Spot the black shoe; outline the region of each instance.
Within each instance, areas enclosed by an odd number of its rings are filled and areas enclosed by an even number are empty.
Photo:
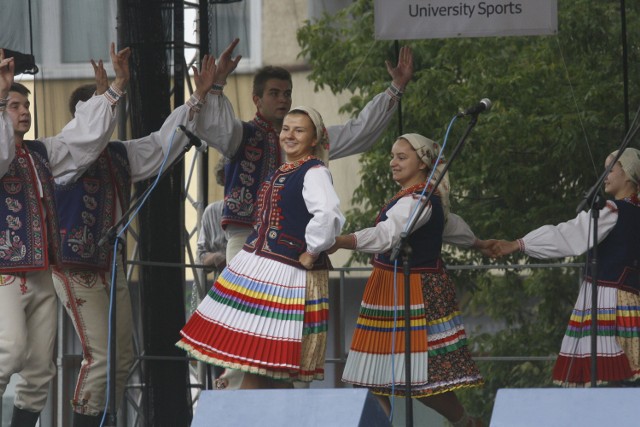
[[[97,415],[87,415],[74,412],[73,415],[73,427],[100,427],[100,424],[104,414],[101,413]]]
[[[14,405],[10,427],[35,427],[40,415],[40,412],[33,412],[19,408]]]

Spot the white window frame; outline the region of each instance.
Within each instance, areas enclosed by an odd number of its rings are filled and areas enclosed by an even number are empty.
[[[263,66],[262,57],[262,0],[243,0],[246,1],[250,1],[251,6],[249,27],[251,28],[251,32],[249,46],[251,53],[250,58],[242,58],[236,70],[239,72],[252,72]],[[218,55],[222,52],[216,54]]]
[[[40,13],[43,18],[39,31],[39,41],[40,57],[36,57],[36,63],[40,69],[41,75],[48,79],[89,79],[95,76],[89,62],[91,58],[87,58],[85,63],[62,63],[62,35],[61,20],[62,0],[42,0]],[[250,30],[249,42],[250,56],[243,56],[235,72],[245,73],[254,71],[262,66],[262,0],[243,0],[250,2],[249,25]],[[110,33],[107,40],[117,41],[116,21],[117,11],[117,0],[103,0],[109,3],[108,15],[103,18],[114,24],[110,28]],[[189,40],[187,33],[192,32],[191,22],[185,22],[185,40]],[[92,58],[95,59],[102,59],[107,63],[111,63],[108,54],[108,46],[105,46],[106,58]],[[113,67],[106,66],[108,76],[113,77]],[[217,56],[222,52],[209,52]]]
[[[62,63],[62,35],[61,20],[62,0],[42,0],[41,5],[41,14],[42,20],[40,30],[40,51],[41,58],[36,58],[36,62],[44,78],[51,79],[75,79],[94,78],[94,73],[90,63],[90,59],[103,59],[105,64],[110,63],[109,53],[109,45],[105,46],[106,58],[87,58],[85,63]],[[104,19],[115,24],[111,28],[107,40],[117,41],[116,24],[117,2],[113,0],[102,0],[109,3],[108,14]],[[111,77],[113,74],[113,67],[105,66],[107,72]]]
[[[263,66],[262,51],[262,0],[242,0],[250,3],[249,24],[250,32],[249,41],[250,57],[243,56],[236,69],[235,72],[244,73],[251,73]],[[207,52],[218,57],[223,51],[218,52]]]

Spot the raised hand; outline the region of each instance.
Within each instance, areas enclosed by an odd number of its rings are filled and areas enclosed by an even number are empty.
[[[13,58],[4,58],[4,50],[0,48],[0,98],[7,98],[9,94],[10,87],[14,81],[14,77],[15,63]]]
[[[114,83],[118,89],[124,92],[126,89],[130,77],[129,60],[131,53],[131,49],[128,47],[121,50],[116,53],[115,50],[115,43],[111,43],[110,53],[111,59],[116,77]]]
[[[195,92],[199,99],[203,99],[216,81],[217,69],[215,62],[215,57],[206,54],[202,59],[200,71],[194,65],[192,68],[194,75],[194,82],[196,87]]]
[[[101,95],[101,94],[105,93],[109,86],[109,83],[107,73],[104,67],[103,61],[101,59],[96,62],[95,60],[91,59],[91,64],[93,67],[95,76],[96,90],[97,95]]]
[[[394,68],[391,62],[385,61],[388,72],[392,78],[393,83],[400,91],[404,91],[406,86],[413,76],[413,56],[411,48],[407,46],[403,46],[400,50],[397,64]]]
[[[216,83],[224,84],[229,74],[235,70],[242,56],[240,54],[234,58],[232,58],[233,51],[239,42],[239,38],[235,38],[230,44],[223,52],[218,59],[217,70],[218,74]]]

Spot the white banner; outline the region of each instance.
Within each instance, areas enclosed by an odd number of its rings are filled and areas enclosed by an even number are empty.
[[[374,0],[375,39],[417,39],[471,37],[543,35],[555,34],[557,30],[557,0],[464,0],[460,1],[450,0]]]

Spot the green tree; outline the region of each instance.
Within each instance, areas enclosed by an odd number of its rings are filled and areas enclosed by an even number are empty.
[[[442,143],[454,114],[485,96],[493,101],[492,113],[481,115],[460,154],[450,166],[452,210],[462,215],[480,237],[516,239],[539,225],[573,219],[577,205],[601,172],[606,155],[618,146],[626,134],[624,112],[620,5],[619,1],[558,0],[558,34],[551,36],[472,38],[407,41],[414,51],[415,76],[402,100],[402,132],[418,132]],[[501,275],[472,272],[455,273],[458,285],[473,294],[465,305],[468,310],[479,310],[505,326],[499,333],[470,333],[477,354],[501,356],[531,355],[548,356],[556,354],[577,292],[578,272],[574,269],[548,269],[522,275],[510,269]],[[358,0],[335,15],[307,23],[297,32],[302,54],[312,66],[310,77],[318,89],[327,87],[335,93],[350,91],[355,94],[342,110],[354,114],[389,83],[387,73],[380,65],[386,59],[395,60],[397,47],[394,42],[374,40],[373,1]],[[355,207],[347,213],[347,231],[371,226],[381,206],[398,190],[389,175],[388,161],[390,148],[400,129],[396,122],[373,149],[361,156],[361,183],[352,196]],[[484,389],[468,392],[469,405],[489,419],[496,390],[501,387],[549,386],[552,362],[481,363],[488,382]],[[640,25],[628,25],[629,102],[632,117],[640,99],[637,82]],[[476,254],[456,251],[444,254],[447,264],[492,262]],[[449,154],[467,128],[468,119],[459,119],[452,125],[445,152]],[[639,22],[640,6],[639,2],[627,2],[627,23]],[[515,255],[499,262],[541,262]]]

